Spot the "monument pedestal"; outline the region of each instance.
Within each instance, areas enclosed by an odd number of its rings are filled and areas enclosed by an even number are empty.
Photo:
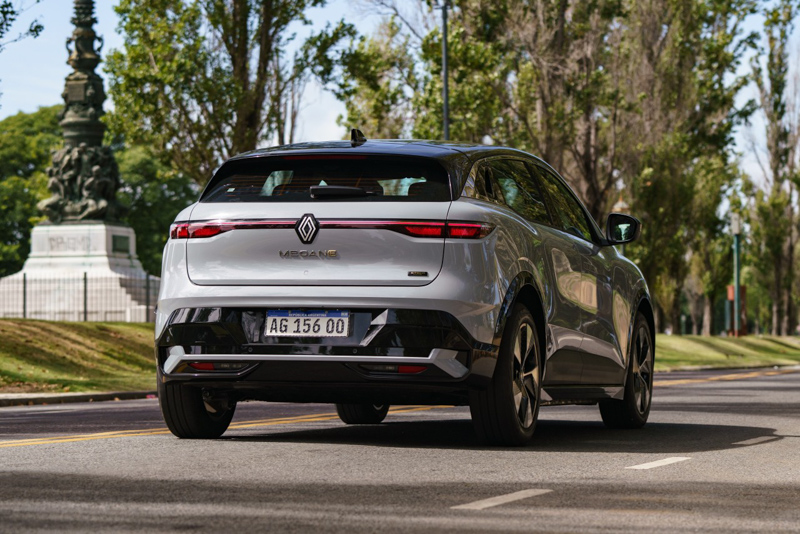
[[[159,278],[147,275],[136,255],[134,230],[130,227],[101,221],[83,221],[78,223],[40,224],[33,229],[31,237],[31,252],[21,271],[0,280],[0,317],[20,317],[51,320],[130,321],[141,322],[150,321],[157,297]]]

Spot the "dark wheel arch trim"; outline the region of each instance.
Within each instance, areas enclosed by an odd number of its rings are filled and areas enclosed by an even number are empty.
[[[529,272],[523,270],[511,282],[499,310],[492,344],[499,347],[506,324],[513,311],[514,306],[518,301],[525,306],[533,316],[537,331],[540,348],[540,365],[544,365],[547,344],[546,339],[545,316],[543,301],[541,297],[542,293],[539,288],[535,276]]]
[[[637,314],[642,313],[650,329],[653,354],[653,361],[655,365],[656,333],[653,308],[650,298],[646,291],[642,289],[637,298],[637,304],[633,311],[629,328],[628,340],[632,342]],[[627,357],[630,359],[631,350],[629,346]],[[626,374],[626,381],[627,383],[627,372]],[[625,365],[628,365],[628,360]]]

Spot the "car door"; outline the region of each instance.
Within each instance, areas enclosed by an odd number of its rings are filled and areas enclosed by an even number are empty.
[[[583,339],[581,328],[584,319],[579,297],[576,293],[578,286],[576,277],[580,276],[582,260],[581,255],[572,244],[574,238],[555,227],[551,211],[547,208],[544,195],[532,176],[530,167],[522,160],[509,157],[489,160],[487,164],[507,205],[531,222],[535,223],[542,239],[544,259],[548,264],[538,266],[539,270],[548,273],[555,288],[547,319],[549,331],[546,337],[546,355],[543,385],[571,385],[579,383],[582,375],[582,360],[580,352]]]
[[[599,246],[598,228],[568,186],[551,169],[537,164],[536,169],[551,205],[556,214],[556,218],[575,253],[581,257],[580,275],[571,275],[574,280],[571,295],[575,297],[582,312],[582,323],[580,329],[583,335],[581,346],[582,374],[580,383],[587,385],[604,385],[621,383],[624,367],[613,321],[613,308],[612,273],[613,257],[616,253],[612,248]]]

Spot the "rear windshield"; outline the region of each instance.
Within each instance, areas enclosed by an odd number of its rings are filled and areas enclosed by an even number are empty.
[[[356,155],[308,156],[292,156],[255,158],[228,162],[219,170],[207,187],[201,198],[201,202],[217,203],[226,202],[257,202],[362,201],[366,202],[397,201],[450,201],[449,181],[445,169],[436,161],[419,158],[397,158]],[[350,192],[335,189],[341,186],[360,189]],[[314,199],[309,189],[316,185]],[[325,191],[317,188],[326,186],[333,186]]]

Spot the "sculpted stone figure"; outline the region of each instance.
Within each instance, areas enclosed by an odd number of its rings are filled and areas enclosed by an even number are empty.
[[[53,165],[47,169],[48,179],[48,187],[53,196],[39,203],[38,207],[54,223],[83,220],[102,220],[117,221],[124,213],[124,208],[116,201],[116,194],[120,184],[118,168],[110,148],[101,146],[89,147],[84,142],[76,147],[60,149],[53,157]]]
[[[65,104],[60,123],[64,132],[65,147],[54,154],[51,166],[47,169],[49,190],[53,193],[51,197],[39,203],[38,208],[55,224],[67,221],[98,220],[117,221],[124,213],[124,208],[116,201],[116,193],[120,186],[119,171],[111,149],[101,145],[105,127],[99,119],[103,114],[102,106],[105,99],[102,79],[94,71],[100,61],[99,50],[95,50],[94,41],[102,42],[93,29],[95,22],[93,0],[75,0],[75,15],[71,21],[76,25],[72,35],[67,41],[68,63],[74,70],[67,77],[62,95]]]

